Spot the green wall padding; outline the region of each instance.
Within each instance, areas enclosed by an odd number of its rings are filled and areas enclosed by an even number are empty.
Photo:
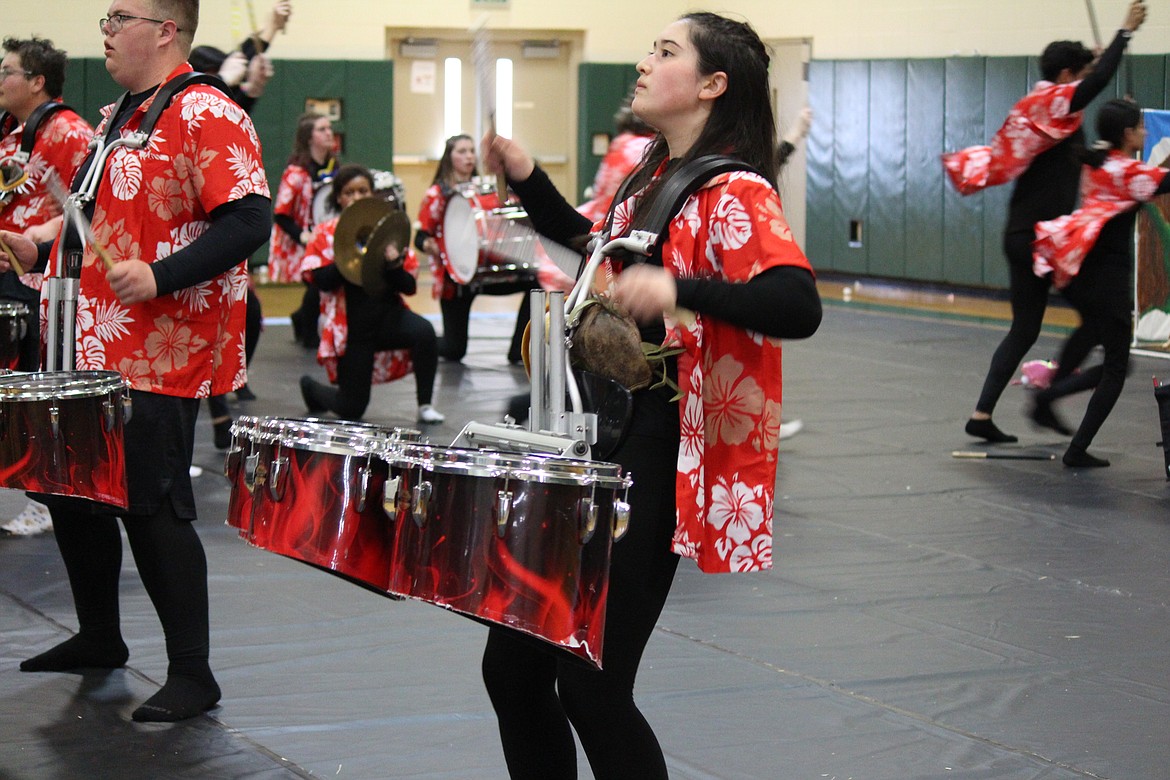
[[[1009,284],[1001,244],[1011,184],[962,198],[946,183],[939,158],[944,151],[987,142],[998,129],[1011,106],[1040,78],[1037,57],[814,61],[810,63],[809,102],[816,118],[808,141],[807,250],[815,268],[826,271],[1004,289]],[[1123,95],[1126,84],[1125,68],[1131,68],[1135,94],[1142,107],[1166,109],[1170,104],[1170,55],[1130,55],[1114,82],[1087,108],[1085,129],[1092,141],[1096,110],[1106,100]],[[849,221],[862,220],[862,247],[849,246]]]
[[[584,63],[579,66],[577,177],[579,191],[566,199],[577,205],[585,200],[583,193],[592,183],[603,156],[594,154],[592,148],[592,139],[595,134],[607,134],[612,138],[614,131],[613,116],[622,104],[638,77],[634,64]]]

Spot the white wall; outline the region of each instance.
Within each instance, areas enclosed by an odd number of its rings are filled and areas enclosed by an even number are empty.
[[[294,17],[287,33],[278,39],[273,56],[293,58],[381,59],[385,52],[384,28],[405,26],[469,28],[486,16],[490,28],[585,29],[585,61],[628,62],[639,60],[663,26],[681,13],[700,7],[748,18],[764,38],[811,38],[815,59],[1037,54],[1051,40],[1066,38],[1092,43],[1086,5],[1078,0],[735,0],[705,4],[687,0],[510,0],[510,9],[486,11],[472,8],[472,0],[295,0]],[[49,0],[39,3],[4,0],[3,34],[21,37],[34,33],[49,37],[74,56],[101,56],[102,50],[97,21],[110,8],[110,0]],[[203,0],[198,42],[228,48],[245,35],[249,24],[244,0]],[[1165,53],[1170,51],[1170,0],[1146,0],[1150,18],[1131,46],[1134,53]],[[1092,0],[1106,43],[1124,16],[1128,0]],[[268,0],[252,0],[258,18],[270,8]]]

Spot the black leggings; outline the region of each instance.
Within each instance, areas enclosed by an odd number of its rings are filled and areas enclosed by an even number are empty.
[[[373,331],[367,335],[358,333],[351,327],[345,353],[338,359],[338,391],[335,399],[330,405],[331,410],[343,419],[360,420],[369,404],[371,392],[371,381],[375,352],[393,349],[410,349],[415,378],[417,403],[422,405],[431,403],[438,358],[437,341],[433,327],[428,320],[402,306],[395,306],[384,314]]]
[[[994,352],[976,408],[980,412],[992,414],[999,399],[1023,358],[1039,337],[1048,300],[1049,280],[1035,275],[1032,269],[1032,233],[1010,233],[1004,236],[1004,250],[1008,260],[1010,280],[1010,298],[1012,313],[1010,329]]]
[[[523,333],[529,318],[527,292],[533,288],[534,282],[521,280],[487,287],[478,291],[470,286],[456,285],[455,297],[439,299],[443,325],[443,333],[438,354],[446,360],[459,361],[467,354],[470,312],[473,301],[478,294],[493,295],[504,295],[519,292],[526,293],[520,305],[509,349],[508,360],[519,363]]]
[[[163,500],[154,515],[122,515],[122,520],[138,572],[163,626],[169,663],[168,674],[198,676],[209,672],[209,636],[207,567],[204,549],[191,521],[177,517],[169,500]],[[66,567],[78,617],[79,634],[100,641],[119,635],[119,576],[122,560],[122,544],[116,517],[51,506],[54,534]]]
[[[249,286],[246,299],[245,346],[246,367],[249,366],[257,345],[262,326],[262,312],[259,300],[254,290]],[[209,413],[213,421],[230,416],[226,395],[209,396],[207,403]]]
[[[503,628],[491,627],[482,662],[483,678],[498,718],[504,754],[512,780],[567,780],[578,777],[573,730],[578,734],[596,779],[633,778],[655,780],[667,777],[665,761],[656,736],[634,702],[633,690],[640,659],[671,588],[679,557],[669,550],[674,527],[674,485],[678,440],[649,435],[631,435],[611,459],[629,469],[635,480],[629,497],[632,509],[629,533],[613,545],[603,652],[603,672],[594,670],[531,639]]]
[[[1086,356],[1080,345],[1066,343],[1057,372],[1050,387],[1038,395],[1039,399],[1050,402],[1077,392],[1094,389],[1086,410],[1071,443],[1071,448],[1086,450],[1120,397],[1129,369],[1130,346],[1132,334],[1131,307],[1131,283],[1127,256],[1090,256],[1079,273],[1062,293],[1081,315],[1083,320],[1082,330],[1086,332],[1092,344],[1100,344],[1105,352],[1102,363],[1079,373],[1074,373]]]

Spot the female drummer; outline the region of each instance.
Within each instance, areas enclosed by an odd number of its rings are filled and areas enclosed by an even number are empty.
[[[1109,461],[1092,455],[1086,450],[1120,396],[1128,371],[1131,338],[1133,239],[1137,205],[1170,191],[1168,169],[1139,162],[1133,156],[1142,150],[1145,134],[1140,108],[1129,100],[1111,100],[1100,108],[1096,122],[1101,147],[1085,152],[1087,167],[1081,181],[1081,207],[1072,214],[1035,224],[1034,267],[1038,276],[1051,276],[1054,284],[1082,316],[1082,328],[1104,351],[1102,364],[1075,374],[1087,346],[1068,339],[1059,359],[1059,367],[1049,387],[1035,395],[1031,416],[1037,424],[1052,428],[1064,428],[1050,407],[1055,400],[1076,392],[1093,389],[1083,419],[1062,459],[1066,467],[1109,467]]]
[[[329,117],[310,112],[300,116],[294,135],[293,150],[281,179],[275,202],[268,266],[270,279],[274,282],[295,282],[301,280],[300,267],[305,248],[313,237],[313,203],[315,190],[332,177],[337,162],[334,151],[334,135]],[[310,288],[305,295],[300,308],[291,316],[296,340],[308,346],[316,346],[318,301],[316,291]]]
[[[490,627],[482,673],[499,721],[504,753],[512,778],[576,778],[575,730],[597,778],[666,778],[667,771],[660,744],[634,702],[632,692],[640,659],[669,591],[680,555],[693,558],[706,573],[769,569],[781,391],[781,338],[807,338],[820,326],[821,308],[811,267],[793,238],[772,183],[776,176],[776,135],[768,87],[768,51],[750,25],[709,13],[689,13],[665,28],[639,66],[632,109],[658,132],[641,166],[631,175],[631,197],[616,205],[612,236],[640,227],[666,182],[688,161],[711,153],[729,155],[759,171],[718,175],[690,197],[670,223],[661,253],[643,264],[611,265],[613,298],[639,320],[643,342],[680,344],[685,350],[667,369],[682,391],[678,402],[671,388],[636,391],[633,415],[624,440],[611,458],[633,474],[630,532],[614,545],[601,672],[591,671],[501,627]],[[539,230],[562,243],[589,231],[592,225],[562,198],[528,152],[508,139],[489,135],[484,141],[486,165],[504,172]]]
[[[360,420],[369,404],[372,383],[395,380],[414,369],[419,423],[442,423],[445,417],[431,404],[438,357],[436,335],[430,322],[410,310],[402,296],[416,293],[417,259],[412,251],[400,262],[403,247],[387,247],[385,274],[386,292],[377,298],[343,278],[334,261],[334,239],[339,217],[318,225],[300,266],[305,283],[320,291],[321,338],[318,348],[318,362],[325,366],[334,389],[303,375],[300,381],[304,402],[310,412],[332,411],[343,419]],[[339,213],[354,202],[373,195],[373,175],[364,167],[350,164],[341,166],[331,181],[330,203]]]
[[[443,226],[448,202],[461,185],[469,185],[478,174],[477,157],[473,140],[465,133],[447,139],[444,150],[431,185],[424,194],[418,216],[419,227],[414,240],[415,247],[428,255],[433,278],[432,294],[439,302],[443,323],[443,335],[440,340],[439,355],[447,360],[460,362],[467,351],[470,311],[472,303],[480,289],[475,286],[460,284],[451,277],[447,269],[448,257],[443,235]],[[507,294],[527,290],[536,285],[525,282],[492,285],[491,294]],[[478,193],[479,206],[486,210],[498,208],[503,204],[495,191]],[[518,321],[509,355],[518,363],[524,323]]]

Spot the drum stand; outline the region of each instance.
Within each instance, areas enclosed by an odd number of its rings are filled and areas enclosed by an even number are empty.
[[[529,293],[532,312],[549,311],[548,340],[546,344],[544,317],[534,316],[530,319],[529,348],[531,380],[529,421],[527,430],[513,423],[490,424],[474,422],[468,423],[453,442],[451,446],[525,453],[541,453],[583,459],[590,459],[590,446],[596,443],[597,415],[581,411],[580,396],[568,365],[568,348],[565,335],[565,314],[564,293],[533,290]],[[573,412],[565,411],[566,387],[573,402]]]
[[[513,423],[492,424],[468,422],[451,446],[524,453],[540,453],[580,459],[591,459],[591,447],[598,441],[598,419],[596,414],[583,412],[580,390],[568,362],[569,343],[565,330],[566,312],[573,310],[591,295],[594,275],[604,257],[619,249],[642,255],[648,254],[657,237],[641,231],[634,231],[631,236],[602,243],[600,236],[594,239],[591,258],[566,301],[564,292],[530,291],[530,311],[536,314],[530,319],[529,342],[531,384],[529,421],[527,430]],[[538,315],[547,308],[549,312],[548,336],[546,344],[544,318]],[[566,411],[566,393],[571,401],[573,411]]]

